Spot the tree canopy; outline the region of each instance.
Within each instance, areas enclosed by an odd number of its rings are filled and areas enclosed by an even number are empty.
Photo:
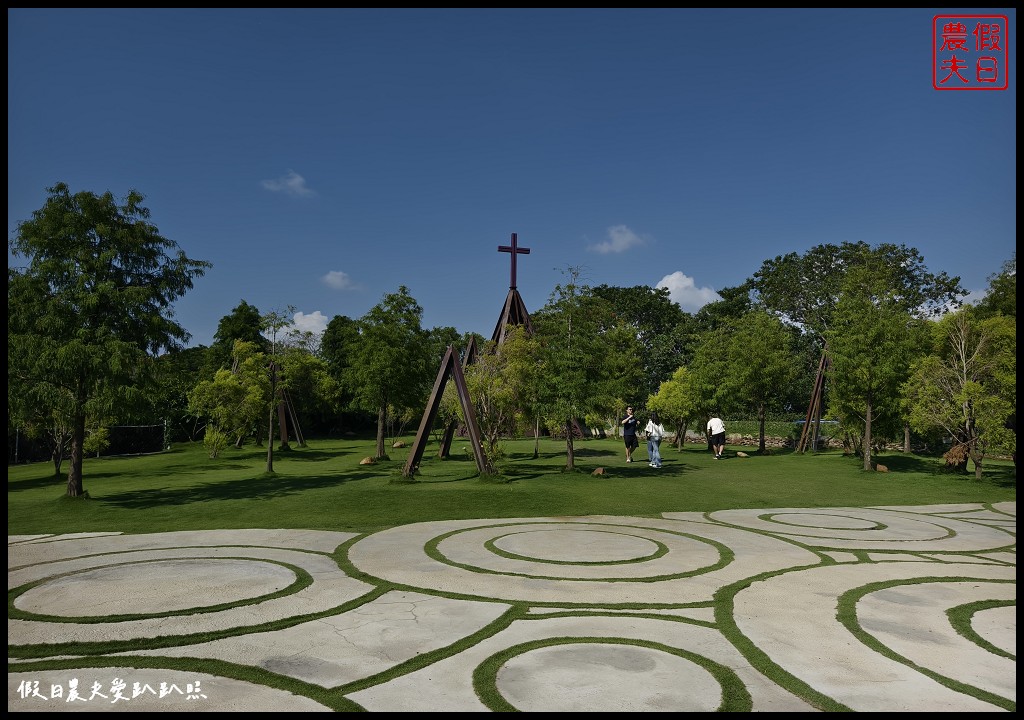
[[[64,182],[51,187],[44,206],[19,225],[9,247],[13,255],[28,259],[27,267],[8,267],[9,373],[19,373],[18,382],[46,394],[60,394],[71,429],[71,457],[66,494],[73,496],[83,495],[82,464],[87,414],[105,414],[139,392],[150,375],[153,357],[162,351],[182,346],[190,336],[173,318],[172,303],[193,287],[193,279],[202,276],[211,264],[188,258],[175,242],[162,236],[150,220],[150,211],[142,205],[144,197],[133,189],[120,205],[111,193],[71,192]]]
[[[421,327],[422,309],[405,286],[400,286],[396,292],[387,294],[357,322],[359,341],[352,348],[349,365],[343,370],[346,387],[352,391],[354,404],[362,410],[377,412],[377,458],[385,458],[384,433],[389,407],[400,410],[422,407],[423,398],[435,371],[431,354],[432,347],[428,332]]]
[[[897,307],[918,317],[931,317],[939,315],[958,304],[967,293],[960,285],[960,278],[948,276],[945,272],[935,274],[927,270],[923,257],[915,248],[888,243],[871,246],[865,242],[847,243],[839,245],[825,244],[815,246],[802,255],[790,253],[765,261],[750,281],[758,303],[769,311],[821,339],[829,328],[848,275],[855,270],[862,271],[862,277],[870,277],[873,285],[887,292]]]

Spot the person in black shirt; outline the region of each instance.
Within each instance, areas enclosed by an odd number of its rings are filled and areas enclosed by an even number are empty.
[[[629,463],[633,462],[632,456],[633,452],[639,445],[637,436],[638,426],[638,421],[631,406],[626,408],[626,416],[620,423],[623,427],[623,435],[626,451],[626,462]]]

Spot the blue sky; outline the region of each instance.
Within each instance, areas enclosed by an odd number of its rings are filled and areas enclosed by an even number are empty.
[[[449,326],[490,336],[510,284],[510,255],[497,250],[518,235],[518,288],[529,311],[540,309],[572,267],[588,285],[663,286],[690,313],[751,276],[765,260],[830,242],[896,243],[918,248],[930,270],[959,276],[965,288],[980,293],[1016,250],[1016,17],[1012,9],[606,9],[211,9],[8,9],[8,215],[9,235],[46,202],[47,188],[64,181],[73,192],[143,193],[153,223],[191,257],[214,265],[174,307],[175,317],[192,335],[191,344],[210,344],[219,320],[243,300],[266,312],[295,307],[297,326],[317,331],[336,314],[357,318],[403,284],[421,305],[424,327]],[[933,88],[933,18],[938,14],[1008,16],[1008,90],[940,92]]]

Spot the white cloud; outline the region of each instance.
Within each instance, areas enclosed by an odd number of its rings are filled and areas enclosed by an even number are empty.
[[[696,287],[694,280],[680,271],[677,271],[664,277],[657,283],[656,287],[669,289],[669,298],[678,304],[683,310],[692,313],[709,303],[723,300],[712,288],[700,288]]]
[[[328,318],[319,311],[314,311],[313,313],[307,314],[300,312],[296,312],[293,317],[293,325],[295,329],[300,332],[310,332],[316,334],[324,333],[328,323]]]
[[[328,286],[335,289],[346,289],[352,287],[353,283],[349,275],[342,271],[330,271],[321,278],[322,282]]]
[[[307,187],[305,179],[300,175],[293,171],[289,170],[288,174],[283,177],[273,180],[265,180],[261,183],[264,188],[272,192],[282,192],[288,195],[295,196],[304,196],[315,195],[315,192]]]
[[[609,240],[589,246],[590,250],[603,254],[614,253],[620,253],[625,251],[632,247],[644,244],[644,240],[624,225],[609,227],[608,232]]]

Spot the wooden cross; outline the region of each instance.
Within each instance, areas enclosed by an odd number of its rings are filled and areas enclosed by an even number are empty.
[[[499,252],[507,252],[511,254],[511,276],[510,289],[515,289],[517,281],[516,277],[517,259],[517,254],[530,254],[530,248],[521,248],[517,246],[517,234],[512,232],[511,239],[511,245],[498,246]]]

